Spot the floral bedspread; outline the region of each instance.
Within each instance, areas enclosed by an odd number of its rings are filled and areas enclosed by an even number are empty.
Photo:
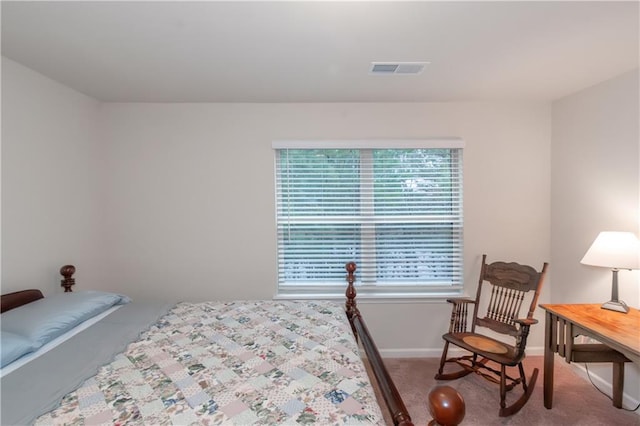
[[[240,425],[263,424],[385,424],[343,309],[340,305],[328,302],[244,301],[231,302],[180,303],[109,364],[101,367],[97,374],[63,399],[61,406],[37,419],[36,424],[141,424],[150,425],[171,424]]]

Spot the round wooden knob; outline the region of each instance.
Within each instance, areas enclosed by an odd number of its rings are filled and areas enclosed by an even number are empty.
[[[434,420],[430,424],[445,426],[456,426],[461,423],[465,416],[465,403],[461,395],[456,390],[449,386],[437,386],[430,392],[428,397],[429,405],[429,410]]]
[[[60,274],[65,278],[61,282],[61,286],[65,288],[65,292],[72,292],[71,288],[75,285],[75,280],[72,276],[76,270],[73,265],[64,265],[60,270]]]
[[[76,270],[74,266],[72,265],[65,265],[60,269],[60,273],[63,277],[67,279],[70,278],[74,274]]]
[[[353,262],[348,262],[345,266],[346,269],[348,273],[352,273],[356,271],[356,264]]]

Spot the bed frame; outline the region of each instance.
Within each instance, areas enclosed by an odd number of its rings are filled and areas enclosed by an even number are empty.
[[[390,414],[393,421],[394,425],[407,426],[413,425],[411,418],[401,397],[393,381],[386,368],[372,337],[371,336],[359,310],[356,303],[356,291],[354,286],[356,265],[353,261],[346,264],[348,286],[345,294],[347,299],[346,304],[346,313],[356,339],[360,341],[365,351],[366,355]]]
[[[41,291],[36,289],[29,289],[6,294],[2,295],[0,301],[0,313],[3,313],[7,311],[21,306],[27,304],[44,297]]]
[[[348,262],[346,266],[348,287],[346,291],[346,313],[355,337],[363,347],[381,393],[385,401],[394,425],[407,426],[413,426],[411,418],[399,393],[383,362],[378,350],[368,330],[356,303],[356,291],[354,286],[356,266],[355,262]],[[1,296],[1,312],[5,312],[34,301],[43,298],[42,291],[35,289],[30,289],[6,294]],[[75,284],[75,280],[71,277],[75,270],[72,265],[66,265],[60,270],[64,278],[61,285],[69,292],[71,285]]]

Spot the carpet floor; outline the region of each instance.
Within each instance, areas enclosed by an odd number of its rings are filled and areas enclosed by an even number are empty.
[[[434,379],[439,363],[439,359],[433,358],[416,359],[412,358],[385,358],[384,362],[400,393],[415,425],[425,425],[432,419],[427,404],[429,391],[439,385],[448,385],[457,390],[465,400],[466,414],[461,425],[508,425],[512,426],[553,425],[578,425],[582,426],[621,425],[640,426],[640,413],[627,411],[613,407],[611,400],[601,393],[587,380],[574,371],[572,367],[557,357],[555,364],[553,409],[547,410],[543,404],[543,356],[533,356],[525,359],[525,372],[529,378],[534,367],[540,370],[533,393],[528,402],[519,412],[508,418],[498,417],[499,403],[499,385],[490,382],[475,374],[454,381],[438,381]],[[507,404],[519,397],[520,386],[509,393],[507,399]]]

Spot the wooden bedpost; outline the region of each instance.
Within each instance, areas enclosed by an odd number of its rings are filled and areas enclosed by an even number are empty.
[[[383,362],[380,354],[359,310],[356,305],[356,291],[354,286],[356,266],[355,262],[349,262],[344,266],[347,272],[346,281],[349,283],[346,291],[346,314],[352,329],[355,338],[362,346],[367,356],[368,361],[390,414],[394,424],[398,426],[413,426],[411,418],[397,389]]]
[[[72,276],[76,270],[73,265],[64,265],[60,270],[60,274],[65,278],[61,282],[61,286],[65,288],[65,292],[72,292],[72,286],[75,285],[75,280]]]
[[[356,295],[356,291],[354,286],[355,278],[355,272],[357,268],[355,262],[348,262],[345,266],[347,273],[346,279],[348,284],[345,294],[347,299],[345,304],[347,316],[351,319],[354,313],[357,308],[355,299]]]
[[[356,291],[354,286],[356,266],[355,262],[348,262],[345,266],[347,273],[346,280],[348,284],[345,294],[347,299],[345,303],[346,313],[348,319],[352,329],[356,342],[358,339],[358,334],[355,326],[353,322],[354,316],[355,315],[359,314],[356,304],[355,298],[356,296]]]

